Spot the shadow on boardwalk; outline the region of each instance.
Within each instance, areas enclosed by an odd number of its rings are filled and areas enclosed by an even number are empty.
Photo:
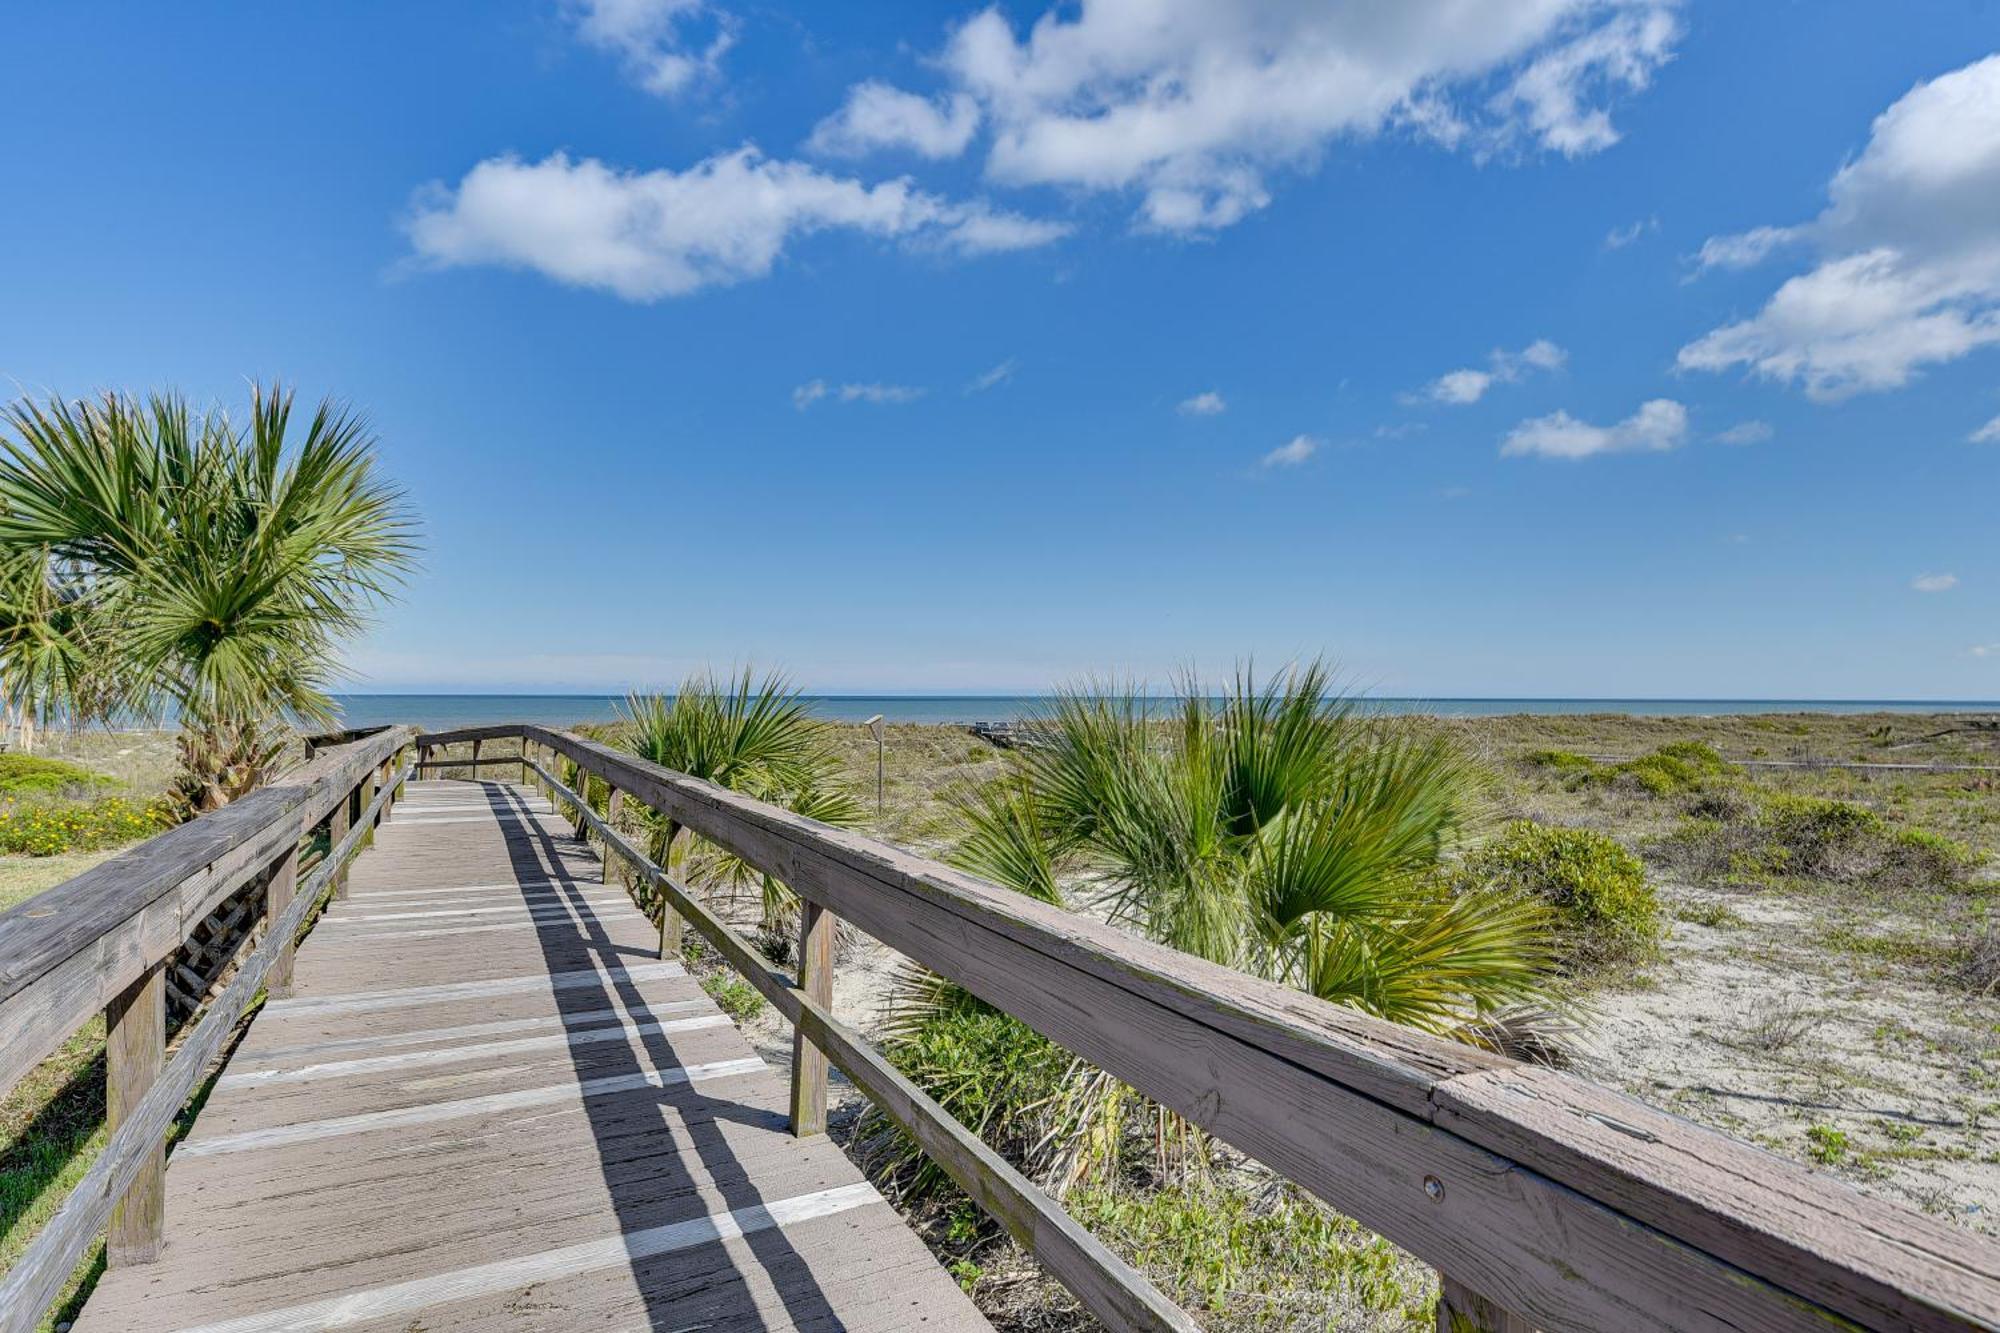
[[[728,1126],[739,1125],[763,1135],[790,1133],[784,1114],[704,1093],[698,1084],[683,1083],[581,1099],[620,1230],[626,1233],[712,1212],[750,1208],[768,1203],[729,1141]],[[781,1327],[843,1329],[809,1264],[782,1228],[770,1227],[724,1242],[632,1262],[632,1273],[654,1329],[683,1330],[715,1323],[734,1328],[768,1328],[757,1294],[783,1308]],[[652,957],[615,945],[584,902],[586,889],[596,888],[601,865],[577,840],[547,832],[517,789],[481,783],[498,820],[516,882],[550,881],[569,910],[568,919],[543,920],[535,928],[550,973],[598,967],[601,982],[557,992],[564,1018],[615,1008],[639,1025],[654,1021],[636,985],[603,973]],[[669,1033],[649,1032],[634,1038],[645,1059],[626,1042],[571,1043],[569,1051],[579,1081],[676,1070],[684,1064]],[[740,1271],[737,1256],[747,1253],[757,1271]]]

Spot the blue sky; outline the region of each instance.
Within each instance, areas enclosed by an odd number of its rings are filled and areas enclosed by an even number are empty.
[[[1977,0],[1813,4],[1579,0],[1412,4],[754,5],[737,0],[372,4],[40,5],[13,10],[1,58],[10,189],[0,216],[0,371],[11,394],[170,387],[237,404],[254,376],[363,406],[426,527],[425,569],[352,656],[360,689],[597,690],[670,683],[691,667],[755,660],[821,691],[1007,690],[1326,653],[1359,682],[1398,695],[2000,698],[2000,404],[2000,10]]]

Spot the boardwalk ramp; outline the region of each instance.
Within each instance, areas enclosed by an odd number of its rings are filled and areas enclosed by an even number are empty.
[[[499,782],[414,781],[350,872],[349,886],[299,950],[291,995],[268,1002],[252,1023],[166,1173],[168,1241],[157,1262],[109,1270],[81,1315],[79,1333],[172,1329],[235,1333],[330,1327],[377,1329],[961,1330],[988,1327],[923,1245],[831,1141],[790,1134],[785,1077],[766,1065],[679,962],[658,960],[658,931],[618,888],[602,886],[599,860],[537,793]]]

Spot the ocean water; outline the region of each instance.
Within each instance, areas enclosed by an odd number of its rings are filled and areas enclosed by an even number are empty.
[[[2000,701],[1627,699],[1489,698],[1429,699],[1370,697],[1367,703],[1386,712],[1465,716],[1610,713],[1634,715],[1696,716],[1785,712],[1859,713],[1864,712],[2000,712]],[[557,725],[614,720],[622,695],[482,694],[346,694],[335,696],[345,726],[356,728],[403,723],[439,730],[520,721]],[[893,723],[959,724],[1017,719],[1037,713],[1045,697],[1032,695],[826,695],[807,698],[814,713],[831,721],[859,723],[878,713]]]

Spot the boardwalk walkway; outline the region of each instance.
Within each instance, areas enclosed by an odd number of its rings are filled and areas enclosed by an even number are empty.
[[[213,1333],[341,1327],[435,1333],[455,1329],[956,1330],[988,1327],[918,1239],[830,1141],[791,1137],[784,1074],[766,1066],[678,963],[657,961],[654,929],[619,890],[600,886],[600,863],[539,797],[506,783],[415,782],[351,872],[350,887],[299,951],[293,995],[265,1005],[169,1166],[167,1246],[158,1263],[109,1271],[84,1310],[77,1333],[191,1328]]]

